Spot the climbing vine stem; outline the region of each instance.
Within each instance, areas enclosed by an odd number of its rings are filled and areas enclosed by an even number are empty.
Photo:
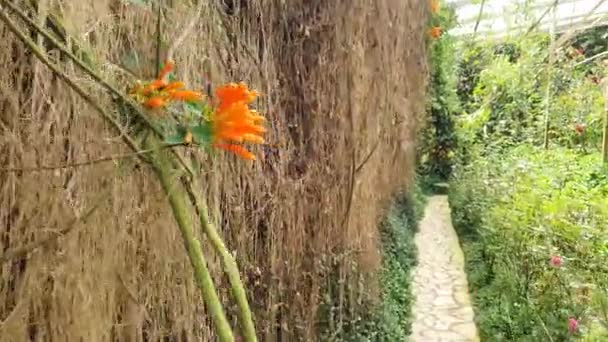
[[[241,280],[237,264],[234,258],[226,247],[217,230],[210,219],[207,206],[204,200],[198,194],[196,189],[201,189],[195,178],[191,182],[187,181],[185,185],[191,200],[199,217],[202,228],[215,250],[220,256],[223,268],[229,280],[231,287],[231,291],[238,307],[239,319],[241,323],[245,341],[252,342],[257,341],[253,319],[247,298],[245,289]]]
[[[194,234],[193,225],[184,199],[185,195],[181,187],[176,185],[172,180],[173,169],[171,159],[163,152],[158,152],[151,156],[150,160],[154,169],[167,196],[172,209],[173,214],[183,238],[185,247],[194,271],[195,280],[199,286],[201,293],[210,315],[215,324],[216,332],[221,342],[225,342],[234,341],[232,331],[226,317],[221,303],[219,299],[204,256],[200,242]],[[148,138],[145,143],[149,149],[155,148],[152,138]]]

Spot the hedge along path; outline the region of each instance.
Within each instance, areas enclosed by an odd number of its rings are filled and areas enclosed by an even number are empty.
[[[413,292],[416,299],[413,310],[414,318],[412,333],[410,340],[414,342],[467,341],[480,341],[474,321],[474,313],[470,302],[467,279],[464,270],[464,256],[459,244],[458,238],[451,222],[450,210],[446,196],[441,195],[430,198],[415,241],[418,252],[418,264],[415,270]]]

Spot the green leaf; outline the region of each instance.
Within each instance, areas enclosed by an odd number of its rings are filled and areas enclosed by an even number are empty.
[[[184,103],[186,110],[187,110],[191,112],[201,112],[200,104],[196,102],[185,102],[185,105]]]
[[[212,134],[210,126],[207,122],[201,122],[194,125],[189,126],[189,129],[193,136],[194,141],[199,144],[204,145],[210,145],[212,140]]]
[[[176,134],[166,137],[165,142],[166,144],[171,145],[179,144],[183,142],[184,140],[185,135],[177,133],[178,134]]]
[[[175,134],[167,136],[165,139],[165,143],[168,144],[179,144],[184,142],[185,136],[187,132],[186,128],[182,126],[178,126],[176,130]]]
[[[177,79],[174,72],[170,72],[167,77],[169,82],[173,82],[177,81]],[[164,68],[164,64],[161,68],[161,70],[163,66]]]

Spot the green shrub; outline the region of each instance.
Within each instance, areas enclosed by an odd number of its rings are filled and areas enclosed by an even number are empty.
[[[418,172],[427,178],[426,183],[433,183],[437,181],[446,181],[451,173],[453,161],[453,152],[457,143],[454,128],[454,116],[459,110],[459,104],[456,89],[455,56],[455,38],[446,33],[440,37],[428,43],[428,53],[429,63],[431,67],[425,126],[421,133],[418,146]],[[450,6],[443,4],[440,11],[437,15],[430,18],[429,26],[437,26],[446,31],[455,26],[455,16],[454,9]]]
[[[481,335],[494,341],[565,341],[573,337],[605,333],[606,316],[603,311],[602,299],[608,285],[608,176],[602,168],[598,154],[583,156],[571,150],[557,149],[546,152],[523,146],[499,153],[486,151],[486,155],[476,154],[469,164],[461,165],[456,171],[451,185],[450,202],[455,226],[461,236]],[[568,330],[568,319],[575,316],[581,323],[581,329],[572,336]],[[560,267],[552,267],[549,262],[552,256],[562,257],[565,263]]]
[[[604,102],[598,80],[606,73],[601,62],[581,63],[584,59],[604,50],[607,27],[599,27],[580,33],[570,41],[571,46],[562,46],[555,54],[555,64],[548,66],[549,36],[543,32],[491,41],[471,41],[460,44],[457,91],[464,113],[456,118],[457,145],[449,195],[454,224],[462,240],[481,336],[492,341],[566,341],[580,338],[586,341],[608,341],[608,199],[608,172],[601,165],[598,151],[601,146]],[[581,325],[574,334],[568,331],[569,318],[576,318]],[[537,149],[543,146],[547,112],[549,150]],[[550,266],[551,257],[565,262],[559,267]]]

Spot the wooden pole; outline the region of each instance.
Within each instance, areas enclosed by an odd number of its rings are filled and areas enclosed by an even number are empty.
[[[474,28],[473,36],[474,35],[478,32],[477,31],[483,14],[486,1],[487,0],[482,0],[481,3],[479,11]]]
[[[608,78],[604,78],[602,82],[603,93],[605,102],[604,107],[605,111],[604,112],[603,135],[602,152],[602,159],[604,165],[608,165]]]
[[[555,4],[557,4],[557,0],[554,5],[551,9],[552,20],[552,24],[550,30],[550,38],[551,40],[549,50],[549,59],[547,69],[547,82],[545,104],[545,116],[544,139],[544,148],[546,151],[549,147],[550,114],[551,104],[552,87],[553,79],[553,66],[555,54],[555,37],[556,15],[556,11]]]

